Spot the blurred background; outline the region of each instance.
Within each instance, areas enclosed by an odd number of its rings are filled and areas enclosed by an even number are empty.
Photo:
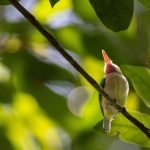
[[[99,107],[98,94],[89,84],[48,42],[12,5],[0,6],[0,98],[0,149],[7,150],[121,150],[148,150],[148,148],[120,140],[117,136],[110,136],[102,132],[95,132],[94,127],[98,122],[102,120],[102,116]],[[80,65],[98,82],[103,78],[103,69],[104,65],[101,53],[101,49],[105,50],[114,62],[123,68],[124,65],[132,65],[150,67],[150,10],[139,3],[135,1],[134,15],[131,23],[129,27],[126,31],[115,33],[106,28],[101,22],[96,15],[88,0],[61,0],[52,8],[48,0],[20,0],[21,4],[31,12],[56,38],[59,42]],[[127,101],[126,106],[128,110],[137,110],[146,114],[150,114],[149,110],[136,93],[130,82],[130,92]]]

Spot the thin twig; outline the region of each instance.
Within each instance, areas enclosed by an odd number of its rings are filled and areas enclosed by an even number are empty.
[[[94,79],[78,64],[60,45],[54,37],[44,28],[42,26],[36,19],[33,15],[28,12],[17,0],[9,0],[14,7],[32,24],[36,29],[38,29],[41,34],[57,49],[63,56],[84,78],[100,93],[109,100],[116,109],[120,112],[131,122],[136,126],[149,138],[150,138],[150,129],[146,127],[139,121],[130,114],[129,114],[125,108],[126,107],[121,107],[121,106],[115,103],[114,104],[114,99],[112,99]]]

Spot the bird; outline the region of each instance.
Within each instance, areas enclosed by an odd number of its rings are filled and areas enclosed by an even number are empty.
[[[104,77],[100,83],[100,85],[109,96],[110,97],[115,100],[116,103],[121,106],[124,107],[126,99],[128,95],[129,89],[129,85],[127,80],[122,73],[118,65],[114,64],[110,58],[108,56],[104,50],[102,50],[102,53],[105,64],[104,69]],[[104,118],[103,121],[103,128],[106,133],[110,133],[111,131],[111,124],[112,120],[116,118],[116,117],[119,112],[112,104],[109,100],[101,94],[99,94],[99,98],[101,111]]]

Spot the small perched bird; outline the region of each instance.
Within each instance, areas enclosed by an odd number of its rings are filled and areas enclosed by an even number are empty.
[[[105,65],[104,70],[105,76],[101,82],[100,84],[106,93],[112,98],[116,100],[116,103],[122,106],[126,105],[125,104],[125,101],[127,97],[129,89],[128,81],[127,80],[123,75],[120,69],[117,65],[112,62],[104,50],[102,50],[102,54],[105,62]],[[111,122],[118,113],[118,110],[112,106],[112,105],[105,97],[100,94],[99,97],[100,101],[100,105],[102,113],[104,117],[103,123],[103,127],[106,132],[110,133],[111,129]]]

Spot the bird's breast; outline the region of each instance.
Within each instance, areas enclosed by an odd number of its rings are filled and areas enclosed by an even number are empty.
[[[122,74],[116,73],[113,73],[109,74],[106,76],[105,85],[104,89],[108,95],[112,98],[116,99],[118,104],[121,104],[119,105],[124,106],[126,97],[127,97],[129,89],[129,87],[128,83],[126,79]]]

